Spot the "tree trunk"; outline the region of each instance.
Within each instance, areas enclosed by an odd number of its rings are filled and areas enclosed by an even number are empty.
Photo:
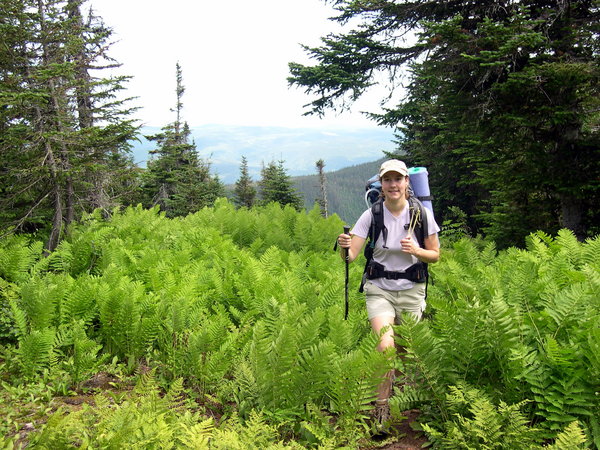
[[[324,171],[325,162],[321,159],[316,162],[316,166],[318,170],[320,190],[321,196],[319,203],[321,206],[321,212],[324,218],[328,218],[328,204],[326,186],[326,181]]]
[[[571,230],[580,241],[585,240],[585,233],[583,221],[585,210],[585,204],[580,195],[577,195],[581,185],[574,174],[585,173],[584,167],[581,167],[580,154],[577,144],[580,139],[582,124],[577,122],[560,125],[556,128],[555,135],[556,142],[553,167],[559,167],[571,175],[560,182],[562,188],[568,188],[563,191],[558,192],[561,210],[559,221],[559,225],[563,228]],[[574,96],[570,94],[564,96],[570,98]],[[577,109],[572,106],[571,110]]]
[[[67,145],[61,140],[60,145],[60,152],[55,156],[50,141],[44,136],[46,155],[52,176],[54,203],[54,212],[51,232],[46,247],[47,252],[51,252],[58,246],[65,222],[70,223],[74,218],[74,196],[73,181],[69,172],[71,167]],[[67,103],[64,93],[58,90],[54,78],[50,78],[46,81],[50,99],[50,109],[44,113],[40,109],[36,108],[41,134],[47,132],[45,124],[50,124],[51,130],[62,133],[67,130],[64,125],[64,119],[68,114],[63,105]],[[56,62],[61,62],[60,57],[57,59],[52,50],[56,51],[50,37],[46,35],[47,31],[44,3],[38,0],[38,9],[41,30],[43,31],[41,41],[43,66],[49,67]],[[61,178],[65,179],[65,187],[61,186]],[[66,190],[66,197],[63,201]],[[66,208],[66,218],[65,213],[64,208]]]
[[[52,174],[53,187],[52,185],[54,208],[54,214],[53,216],[51,232],[45,247],[45,254],[47,255],[56,249],[60,240],[63,227],[63,212],[62,191],[58,177],[58,169],[50,143],[46,141],[46,149],[47,153],[46,157]]]
[[[584,240],[586,236],[583,224],[583,212],[584,208],[581,200],[572,195],[566,194],[561,194],[560,198],[561,214],[559,219],[559,223],[561,227],[571,230],[580,241]]]
[[[83,129],[93,126],[92,101],[92,94],[90,90],[91,80],[88,71],[88,63],[84,45],[82,44],[77,50],[73,56],[76,66],[76,73],[75,77],[77,81],[76,89],[77,108],[80,128]],[[76,36],[80,37],[83,43],[84,22],[80,10],[81,0],[69,0],[67,6],[68,16],[73,22],[75,26],[73,31]]]

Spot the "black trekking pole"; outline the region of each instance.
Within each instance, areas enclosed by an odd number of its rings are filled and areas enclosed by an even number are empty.
[[[344,320],[347,320],[348,316],[349,308],[348,289],[349,279],[349,249],[345,247],[344,251],[345,267],[345,309]],[[346,225],[344,227],[344,234],[349,234],[350,227]]]

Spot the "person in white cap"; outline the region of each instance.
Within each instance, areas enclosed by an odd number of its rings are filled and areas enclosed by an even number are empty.
[[[425,308],[426,287],[424,282],[416,282],[403,277],[409,267],[419,263],[433,263],[438,261],[440,256],[438,235],[439,229],[429,208],[422,208],[427,215],[427,228],[424,233],[424,248],[421,248],[415,235],[409,228],[410,219],[408,198],[409,176],[408,169],[403,161],[393,159],[384,162],[380,167],[379,176],[382,187],[383,205],[383,222],[387,231],[387,238],[381,233],[375,244],[373,251],[373,261],[383,268],[379,273],[382,277],[368,278],[364,285],[367,313],[373,330],[380,338],[377,350],[382,351],[394,346],[394,332],[391,325],[399,323],[401,313],[409,313],[419,321]],[[368,237],[373,218],[373,212],[369,208],[360,217],[349,234],[339,234],[338,245],[348,251],[348,261],[352,262],[360,254]],[[378,388],[375,414],[378,421],[382,423],[389,418],[388,400],[392,390],[395,371],[391,370]],[[342,250],[344,259],[346,250]]]

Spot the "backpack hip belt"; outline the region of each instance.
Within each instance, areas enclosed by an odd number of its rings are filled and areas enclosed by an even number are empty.
[[[383,265],[374,261],[370,261],[365,270],[366,279],[386,278],[391,280],[406,279],[413,282],[420,283],[426,282],[428,273],[427,265],[421,262],[416,263],[409,267],[404,271],[387,271]]]

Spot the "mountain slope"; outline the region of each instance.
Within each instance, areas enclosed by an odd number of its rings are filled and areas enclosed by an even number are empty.
[[[329,214],[337,213],[349,225],[354,224],[360,215],[367,207],[364,200],[365,188],[367,180],[377,173],[383,159],[375,161],[356,165],[334,171],[325,173]],[[292,177],[292,181],[295,187],[304,197],[306,209],[311,209],[320,195],[318,174],[305,176]]]

